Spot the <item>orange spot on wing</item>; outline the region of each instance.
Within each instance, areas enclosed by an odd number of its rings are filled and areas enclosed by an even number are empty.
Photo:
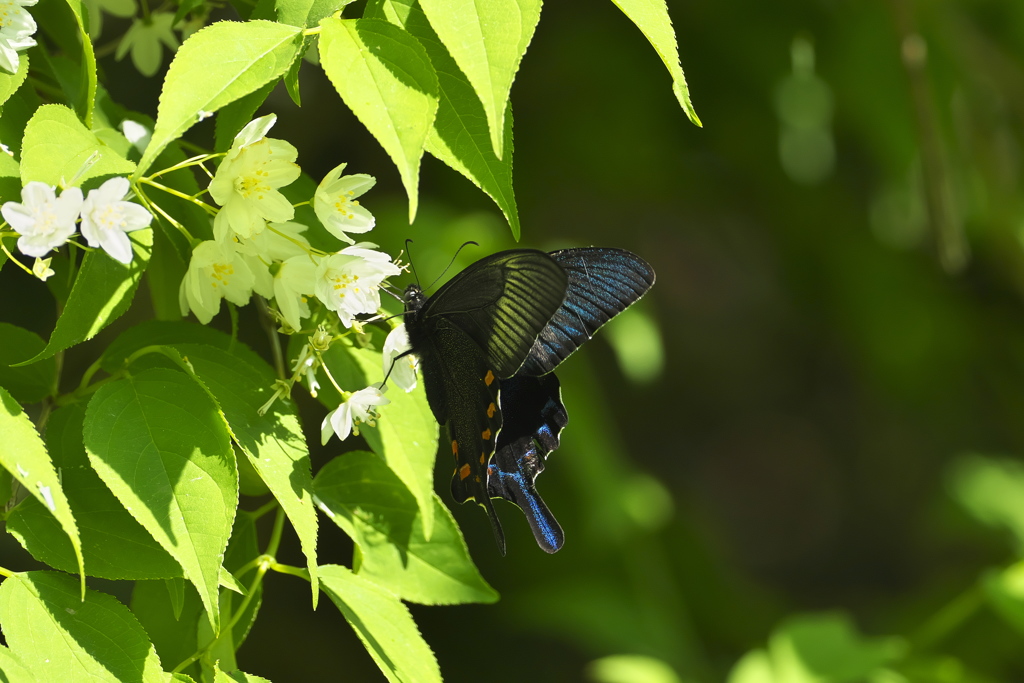
[[[494,381],[495,377],[492,371],[488,370],[485,376],[484,380],[486,386],[490,386]]]
[[[484,465],[486,461],[486,457],[485,453],[482,452],[479,460],[481,465]]]
[[[463,464],[459,471],[460,480],[465,480],[469,476],[471,472],[469,464]]]
[[[452,444],[452,449],[453,455],[458,455],[458,445],[456,440],[453,440],[451,446]]]
[[[491,430],[488,428],[482,432],[482,438],[486,441],[490,439],[492,434]]]
[[[487,413],[488,418],[493,418],[497,410],[497,405],[492,401],[488,406]]]

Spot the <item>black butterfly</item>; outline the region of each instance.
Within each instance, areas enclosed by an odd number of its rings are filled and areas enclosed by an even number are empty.
[[[405,292],[406,326],[413,352],[419,355],[428,401],[438,422],[447,426],[456,463],[451,490],[457,502],[474,499],[486,509],[500,550],[505,553],[504,537],[490,497],[506,498],[523,509],[540,546],[549,552],[556,552],[564,540],[561,529],[533,486],[548,454],[558,446],[560,432],[568,420],[552,370],[604,324],[642,296],[654,284],[654,272],[646,262],[628,251],[602,248],[580,248],[551,252],[521,249],[496,253],[471,265],[427,299],[418,285],[410,285]]]

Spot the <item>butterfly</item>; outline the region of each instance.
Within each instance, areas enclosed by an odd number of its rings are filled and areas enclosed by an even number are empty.
[[[640,298],[655,282],[654,270],[641,258],[625,250],[594,247],[562,250],[550,253],[529,249],[503,251],[484,258],[469,266],[428,298],[417,284],[409,285],[404,294],[406,328],[413,353],[418,354],[429,406],[438,422],[446,426],[456,467],[452,480],[452,496],[459,503],[472,499],[485,508],[501,553],[505,553],[504,534],[490,498],[501,497],[522,508],[540,547],[555,553],[563,543],[563,531],[538,494],[534,484],[548,454],[558,447],[560,434],[568,420],[557,379],[551,371],[590,337],[598,328]]]

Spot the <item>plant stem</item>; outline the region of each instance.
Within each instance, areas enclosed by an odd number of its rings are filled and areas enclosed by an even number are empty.
[[[921,651],[930,649],[947,637],[976,613],[983,604],[983,595],[979,584],[975,583],[957,596],[928,619],[909,639],[913,649]]]

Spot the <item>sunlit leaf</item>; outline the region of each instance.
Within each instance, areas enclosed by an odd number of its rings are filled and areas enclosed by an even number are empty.
[[[286,72],[302,42],[300,29],[275,22],[252,21],[248,22],[217,22],[191,35],[178,50],[170,65],[165,79],[152,138],[140,162],[136,175],[144,173],[167,145],[205,116],[275,80]]]
[[[692,105],[687,84],[679,61],[678,48],[675,35],[665,0],[612,0],[644,34],[655,49],[671,75],[673,91],[679,103],[691,121],[698,126],[702,125]]]
[[[532,38],[540,16],[541,0],[491,0],[482,3],[471,0],[421,0],[420,4],[434,30],[456,63],[472,85],[483,106],[490,131],[491,143],[497,158],[505,158],[505,125],[504,120],[512,84],[523,56]]]
[[[123,505],[180,565],[197,590],[216,630],[219,626],[217,594],[221,561],[229,536],[237,502],[237,473],[227,431],[214,401],[184,373],[155,367],[101,387],[89,402],[84,429],[85,446],[94,469]]]
[[[418,201],[419,168],[424,146],[438,107],[438,81],[429,58],[422,45],[406,31],[385,21],[373,19],[343,20],[333,17],[322,20],[319,44],[321,65],[344,102],[384,148],[398,169],[409,200],[409,220],[414,220]]]
[[[83,602],[76,581],[63,573],[38,571],[14,575],[0,583],[0,616],[8,646],[18,655],[25,667],[41,681],[91,681],[115,683],[164,683],[167,677],[153,647],[139,623],[127,608],[111,596],[89,589]]]

